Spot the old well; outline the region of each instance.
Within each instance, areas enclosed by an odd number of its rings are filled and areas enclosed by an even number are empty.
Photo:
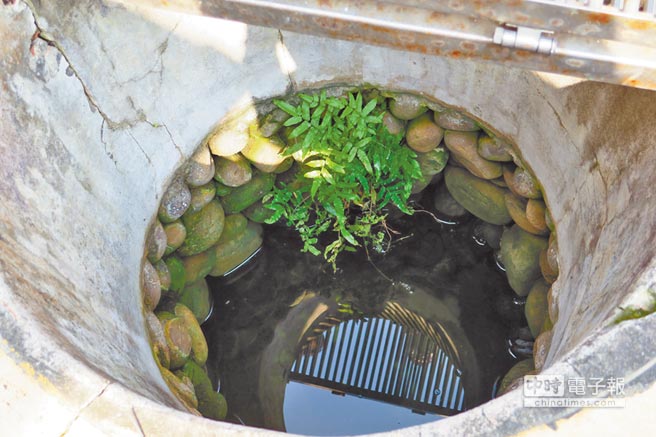
[[[12,36],[2,47],[1,179],[2,213],[0,310],[3,425],[24,434],[76,433],[229,435],[270,433],[189,416],[168,390],[152,357],[141,310],[140,269],[147,229],[174,171],[191,156],[208,132],[232,109],[294,90],[346,84],[365,84],[432,97],[483,119],[518,144],[523,158],[541,182],[558,231],[560,276],[554,287],[559,314],[544,372],[574,376],[623,376],[630,407],[611,410],[523,409],[521,391],[516,391],[452,418],[397,433],[449,434],[541,432],[548,426],[565,429],[631,429],[654,408],[654,315],[613,324],[624,308],[649,308],[655,277],[654,185],[655,136],[645,121],[655,118],[656,110],[652,92],[441,57],[433,57],[162,11],[83,1],[71,8],[45,1],[35,5],[18,2],[0,7],[1,33]]]

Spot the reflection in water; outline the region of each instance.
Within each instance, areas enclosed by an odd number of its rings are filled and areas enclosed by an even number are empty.
[[[492,251],[471,239],[476,220],[453,227],[440,224],[424,213],[395,222],[392,227],[408,238],[398,241],[387,255],[374,258],[375,268],[364,253],[346,254],[338,264],[340,270],[336,275],[320,258],[302,253],[295,233],[280,227],[266,233],[263,251],[246,269],[211,283],[216,304],[213,317],[206,325],[210,352],[209,373],[215,377],[220,374],[221,388],[229,403],[229,420],[255,426],[309,434],[338,435],[383,431],[439,419],[490,400],[495,380],[513,364],[506,350],[508,332],[521,323],[522,306],[513,305],[513,293],[496,265]],[[347,409],[365,415],[356,421],[346,420],[343,406],[355,402],[362,406]],[[318,420],[306,410],[314,407],[326,420]]]
[[[287,429],[297,434],[303,434],[327,436],[354,435],[364,434],[402,428],[439,420],[441,416],[429,414],[423,415],[415,413],[408,409],[399,407],[391,404],[354,396],[344,395],[326,390],[313,386],[291,381],[286,387],[285,392],[284,415]]]
[[[461,372],[457,357],[446,334],[440,335],[436,332],[441,329],[395,303],[386,302],[385,309],[378,317],[367,317],[343,320],[329,313],[324,313],[316,328],[309,333],[302,345],[289,374],[290,380],[317,386],[334,391],[382,401],[410,408],[416,411],[447,415],[453,414],[462,410],[465,394],[460,382]]]

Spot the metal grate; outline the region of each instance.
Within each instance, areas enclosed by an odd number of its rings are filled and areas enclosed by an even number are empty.
[[[452,415],[462,411],[465,399],[458,362],[450,343],[440,338],[438,329],[429,326],[426,321],[420,318],[425,326],[415,325],[406,317],[405,323],[389,319],[390,311],[380,317],[346,320],[332,319],[325,321],[318,331],[304,342],[290,371],[290,380],[318,386],[339,393],[352,394],[407,407],[415,411],[428,412],[443,415]],[[397,307],[396,314],[402,314]]]

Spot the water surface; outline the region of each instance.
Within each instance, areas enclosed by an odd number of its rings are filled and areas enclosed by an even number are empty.
[[[455,227],[437,223],[431,215],[418,213],[391,223],[398,236],[388,254],[369,257],[364,251],[340,256],[337,274],[321,258],[299,252],[302,246],[294,231],[279,226],[267,227],[263,250],[245,270],[210,282],[215,297],[215,310],[211,320],[204,326],[210,347],[209,373],[218,379],[229,406],[229,421],[301,434],[344,435],[385,431],[428,422],[471,408],[490,399],[497,379],[514,363],[507,351],[507,335],[521,320],[521,308],[513,304],[514,294],[495,262],[491,248],[479,244],[471,237],[478,222],[472,218]]]

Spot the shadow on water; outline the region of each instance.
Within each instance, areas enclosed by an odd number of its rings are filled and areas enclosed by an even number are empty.
[[[215,298],[214,316],[204,325],[210,346],[209,373],[218,380],[229,405],[229,420],[257,427],[318,435],[339,435],[385,431],[432,421],[474,407],[492,398],[495,382],[514,362],[507,350],[509,333],[523,323],[523,306],[517,305],[505,277],[497,268],[491,248],[479,244],[471,237],[478,220],[470,219],[455,227],[438,223],[427,213],[399,219],[391,226],[402,235],[387,254],[368,259],[364,252],[341,254],[336,275],[321,258],[299,252],[302,246],[294,231],[278,226],[267,229],[262,252],[248,267],[230,276],[209,281]]]

